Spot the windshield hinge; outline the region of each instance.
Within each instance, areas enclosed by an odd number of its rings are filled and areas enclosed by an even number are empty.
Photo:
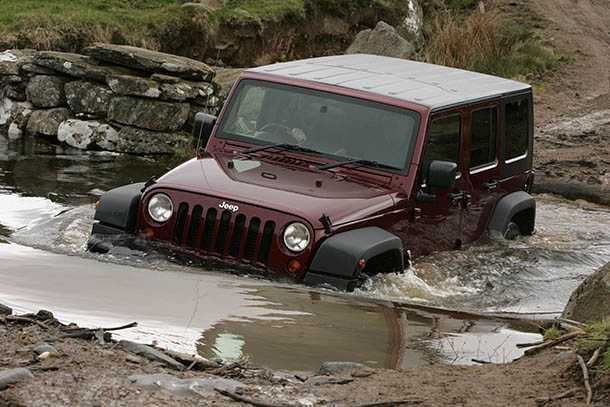
[[[327,234],[331,234],[333,230],[332,229],[332,221],[330,217],[326,214],[323,213],[319,220],[322,224],[326,233]]]
[[[141,190],[141,192],[143,192],[149,187],[157,182],[157,180],[155,176],[153,176],[147,181],[146,182]]]

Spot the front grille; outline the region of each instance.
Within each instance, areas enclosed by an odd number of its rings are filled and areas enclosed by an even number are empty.
[[[247,218],[245,214],[235,214],[228,210],[219,211],[215,208],[206,209],[197,204],[191,211],[188,203],[182,202],[178,207],[172,233],[172,237],[174,244],[205,254],[246,260],[252,262],[267,263],[271,249],[276,227],[275,222],[271,221],[264,222],[258,217]]]

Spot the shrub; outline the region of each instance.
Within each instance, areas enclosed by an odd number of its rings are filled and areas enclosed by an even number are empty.
[[[553,67],[561,58],[543,44],[542,38],[529,29],[496,11],[474,12],[465,16],[457,15],[451,11],[446,11],[434,16],[427,30],[428,44],[424,56],[428,62],[509,77],[527,77],[541,73]]]

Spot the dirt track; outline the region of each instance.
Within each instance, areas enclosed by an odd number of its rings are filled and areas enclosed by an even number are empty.
[[[556,50],[571,59],[571,63],[565,64],[557,71],[545,77],[537,96],[537,116],[539,125],[545,125],[563,115],[575,116],[610,108],[610,5],[607,0],[530,0],[530,7],[546,21],[545,37]]]
[[[559,193],[569,198],[583,198],[610,206],[610,122],[610,5],[607,0],[531,0],[524,3],[542,19],[544,28],[544,37],[554,49],[570,61],[561,65],[557,71],[546,74],[540,83],[536,83],[536,125],[535,166],[537,170],[536,186],[539,192]]]

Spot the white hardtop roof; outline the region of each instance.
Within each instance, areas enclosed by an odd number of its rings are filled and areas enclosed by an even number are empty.
[[[268,74],[293,79],[304,80],[368,92],[422,105],[435,110],[467,102],[471,102],[531,89],[530,85],[515,81],[469,71],[402,59],[364,54],[351,54],[316,58],[280,63],[248,69],[247,72]]]

